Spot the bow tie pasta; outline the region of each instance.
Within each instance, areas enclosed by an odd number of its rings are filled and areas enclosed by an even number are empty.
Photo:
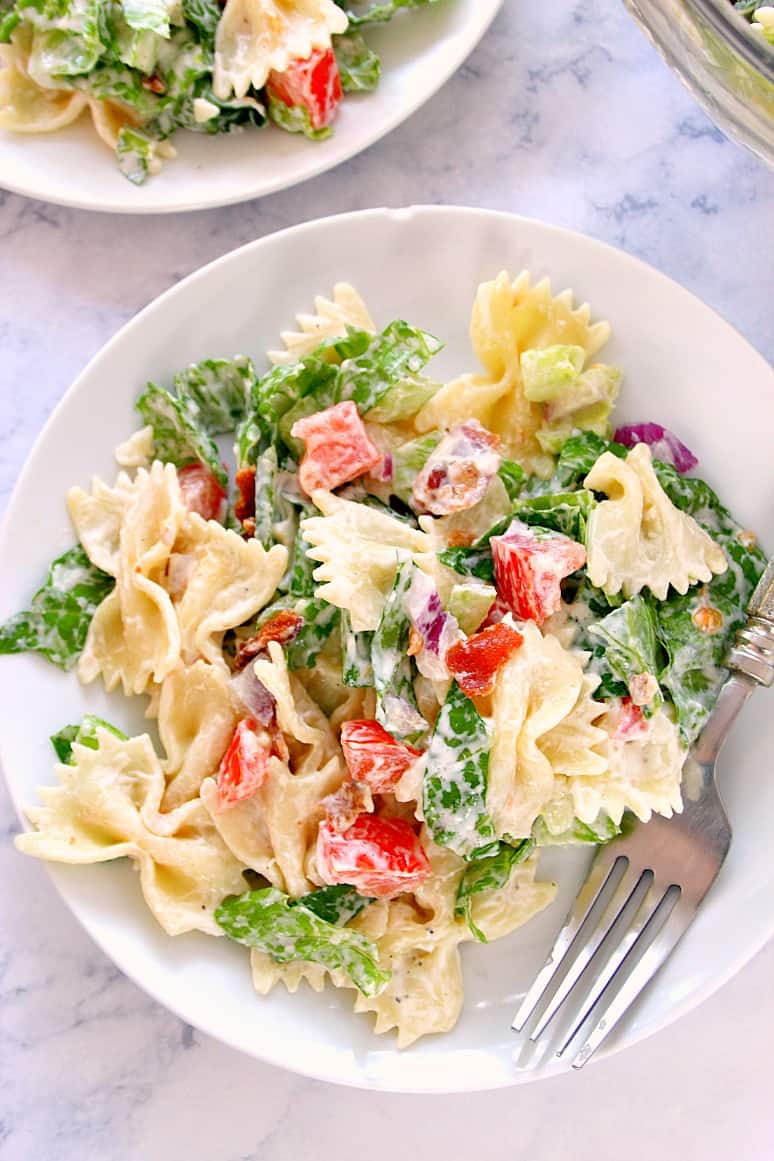
[[[43,789],[18,848],[41,858],[79,863],[131,857],[150,910],[166,932],[223,933],[248,948],[255,990],[343,987],[379,1033],[395,1032],[399,1047],[454,1027],[464,1004],[462,943],[504,938],[553,901],[557,887],[539,876],[541,847],[608,842],[629,825],[682,811],[682,777],[689,746],[709,716],[725,677],[724,661],[766,557],[705,483],[681,471],[695,458],[658,423],[620,429],[631,449],[610,440],[609,415],[622,377],[618,369],[587,363],[610,333],[566,292],[552,297],[549,283],[502,274],[477,290],[470,335],[482,371],[441,385],[424,372],[439,340],[399,318],[380,331],[356,289],[342,282],[285,332],[263,375],[249,357],[206,359],[179,372],[172,390],[150,384],[137,403],[145,425],[117,450],[118,478],[71,489],[66,502],[80,544],[57,558],[27,608],[0,627],[0,654],[35,650],[81,679],[149,698],[145,715],[157,722],[159,757],[148,736],[130,738],[92,714],[54,734],[58,784]],[[322,1],[228,0],[219,32],[223,84],[239,91],[280,58],[276,45],[329,37],[344,13]],[[222,435],[234,435],[234,488],[230,490]]]

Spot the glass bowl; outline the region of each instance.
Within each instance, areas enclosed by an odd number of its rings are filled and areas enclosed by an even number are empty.
[[[669,65],[682,80],[711,119],[729,136],[747,147],[774,168],[774,48],[734,7],[730,0],[624,0],[626,6]]]

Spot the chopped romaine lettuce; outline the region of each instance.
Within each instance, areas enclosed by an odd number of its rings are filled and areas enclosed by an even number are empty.
[[[84,646],[91,621],[98,606],[113,589],[116,581],[91,563],[82,547],[76,546],[57,558],[50,567],[45,584],[34,596],[29,610],[17,614],[0,626],[0,655],[30,651],[39,652],[61,668],[68,670],[74,666]]]
[[[243,356],[238,356],[232,359],[206,359],[190,366],[175,376],[174,384],[179,398],[183,401],[191,421],[211,436],[232,432],[244,418],[255,380],[255,374],[251,360]]]
[[[322,887],[299,898],[298,903],[311,911],[321,919],[336,926],[342,927],[352,920],[373,900],[369,897],[361,895],[354,887],[344,884]]]
[[[227,488],[228,478],[217,448],[211,437],[194,422],[184,401],[177,398],[153,383],[149,383],[135,405],[145,423],[152,427],[155,451],[158,458],[179,467],[198,462],[207,466],[222,486]]]
[[[517,498],[523,488],[526,477],[525,471],[521,465],[515,462],[506,460],[501,462],[498,474],[507,492],[509,498],[512,502]]]
[[[655,679],[662,667],[662,657],[658,637],[658,620],[652,604],[641,595],[637,595],[610,612],[600,620],[588,622],[583,639],[575,643],[582,648],[590,647],[592,654],[590,668],[602,678],[595,697],[629,696],[632,692],[632,678],[646,674]],[[646,714],[657,710],[663,703],[663,696],[657,685],[644,708]]]
[[[426,723],[419,717],[413,683],[413,663],[408,654],[409,637],[411,624],[405,605],[405,597],[411,585],[416,566],[409,560],[398,566],[392,590],[385,603],[381,618],[372,638],[371,656],[377,700],[376,718],[394,737],[413,743],[421,740],[427,729]],[[404,720],[402,710],[406,705],[415,712]]]
[[[382,971],[378,965],[378,949],[365,936],[320,917],[301,900],[294,900],[278,889],[271,887],[247,892],[243,895],[227,897],[215,910],[215,919],[229,938],[261,951],[278,963],[301,961],[320,964],[330,971],[343,971],[357,988],[366,996],[378,995],[390,979],[390,973]]]
[[[385,23],[390,21],[400,10],[422,7],[438,0],[376,0],[336,0],[337,4],[347,12],[351,27],[368,24]]]
[[[474,705],[454,681],[437,719],[427,753],[423,789],[423,810],[426,823],[436,843],[450,848],[465,859],[482,858],[496,853],[499,848],[493,824],[486,808],[486,792],[491,741],[486,724]]]
[[[103,728],[121,740],[127,740],[127,735],[104,719],[92,714],[85,714],[80,725],[73,724],[65,727],[52,736],[50,740],[60,762],[66,764],[73,764],[72,751],[73,744],[83,745],[91,749],[98,749],[97,728]]]
[[[310,140],[319,141],[324,140],[332,136],[333,130],[331,126],[324,126],[320,128],[313,127],[309,111],[303,105],[289,105],[272,94],[268,94],[267,108],[270,119],[280,128],[290,133],[301,133]]]
[[[477,858],[469,863],[464,872],[458,889],[455,906],[455,914],[464,917],[472,934],[481,942],[488,942],[486,936],[473,920],[472,906],[475,896],[487,891],[501,889],[507,886],[515,867],[529,857],[535,846],[533,838],[527,838],[513,845],[501,841],[493,854]]]
[[[370,49],[361,35],[354,30],[333,38],[333,45],[342,85],[343,92],[373,91],[377,86],[380,78],[380,59],[377,53]]]
[[[350,687],[373,687],[375,683],[371,656],[373,632],[356,632],[352,629],[350,615],[345,609],[341,612],[342,665],[342,675],[344,684]]]

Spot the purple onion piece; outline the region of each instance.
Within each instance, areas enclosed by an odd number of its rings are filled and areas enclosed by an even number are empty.
[[[417,568],[404,598],[405,607],[412,624],[422,639],[423,647],[416,656],[416,662],[420,673],[432,680],[444,680],[450,676],[445,661],[446,651],[461,638],[461,632],[456,618],[444,611],[440,597],[430,577]]]
[[[276,705],[274,697],[254,673],[253,664],[249,663],[243,670],[231,678],[231,687],[233,692],[249,713],[261,725],[268,727],[274,720]]]
[[[659,424],[650,422],[644,422],[636,424],[625,425],[616,429],[614,439],[628,448],[632,448],[638,443],[644,443],[650,446],[654,458],[670,464],[680,473],[690,471],[698,465],[698,459],[673,433]]]

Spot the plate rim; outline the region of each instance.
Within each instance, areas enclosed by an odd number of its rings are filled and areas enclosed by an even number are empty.
[[[89,360],[65,390],[33,442],[0,521],[0,561],[40,445],[71,397],[111,354],[113,345],[143,326],[146,316],[199,280],[207,279],[215,268],[224,267],[266,244],[319,229],[323,224],[382,219],[397,223],[424,215],[459,217],[491,221],[496,219],[515,228],[520,226],[569,239],[580,239],[668,286],[713,316],[715,322],[730,332],[767,373],[771,369],[765,357],[720,313],[672,277],[637,256],[587,234],[535,218],[505,211],[465,206],[416,204],[402,208],[376,207],[320,217],[272,232],[232,249],[195,270],[151,300],[117,330]],[[356,1075],[334,1075],[316,1068],[303,1057],[292,1064],[269,1053],[249,1052],[205,1020],[195,1022],[172,1001],[162,999],[134,970],[121,966],[119,970],[160,1006],[220,1042],[263,1063],[310,1078],[370,1091],[429,1094],[493,1091],[550,1079],[562,1072],[551,1070],[512,1071],[508,1076],[476,1082],[475,1075],[458,1086],[445,1081],[442,1087],[400,1083],[397,1079],[367,1076],[362,1071]],[[765,946],[774,933],[774,911],[762,913],[760,928],[723,970],[669,1008],[649,1026],[625,1035],[618,1034],[594,1056],[594,1063],[605,1060],[663,1030],[703,1003],[739,972]],[[44,864],[44,868],[60,897],[86,934],[112,963],[116,963],[103,940],[76,911],[65,893],[56,865]],[[19,823],[26,829],[22,803],[18,800],[6,771],[5,744],[0,736],[0,768]],[[762,883],[754,894],[766,887]]]
[[[341,154],[332,159],[321,159],[311,164],[302,175],[288,181],[281,176],[262,185],[260,189],[225,196],[184,199],[168,205],[141,204],[116,198],[103,205],[82,198],[63,195],[51,197],[33,185],[0,179],[0,188],[15,195],[67,208],[106,214],[159,215],[190,213],[247,203],[293,188],[335,169],[369,149],[409,119],[438,93],[476,49],[504,5],[505,0],[473,0],[470,8],[471,38],[457,53],[453,53],[422,91],[392,115],[385,118],[375,132],[367,134],[365,141],[345,148]],[[2,130],[2,136],[13,142],[14,137],[35,138],[34,134],[14,134],[9,130]],[[321,155],[314,152],[314,143],[309,141],[311,159]],[[489,6],[482,10],[481,3]]]

